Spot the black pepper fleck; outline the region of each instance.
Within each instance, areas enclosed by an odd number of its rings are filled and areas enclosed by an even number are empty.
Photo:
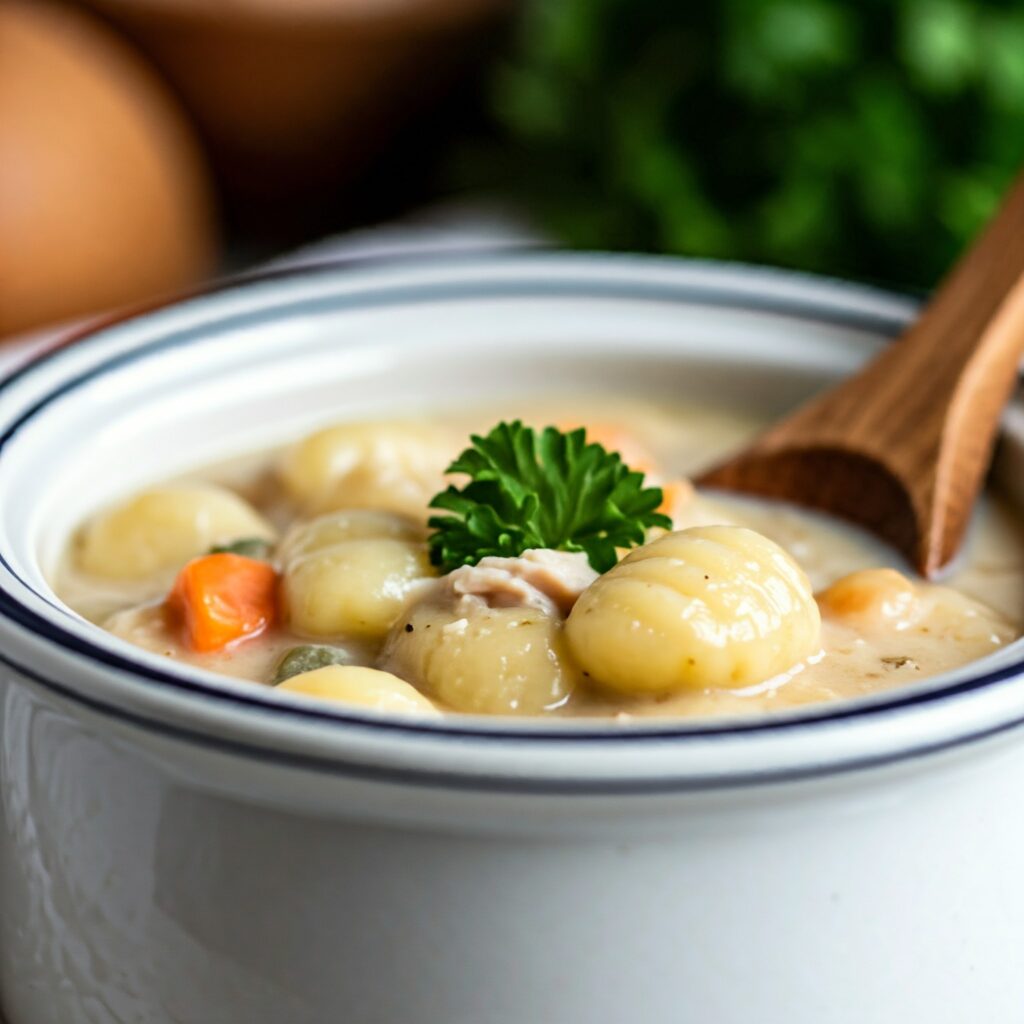
[[[414,627],[411,623],[407,623],[404,628],[406,633],[410,633],[414,631]]]

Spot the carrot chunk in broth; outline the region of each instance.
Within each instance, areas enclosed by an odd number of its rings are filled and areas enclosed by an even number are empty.
[[[182,568],[169,595],[168,608],[180,620],[186,641],[193,650],[202,653],[217,651],[236,641],[261,634],[274,620],[276,614],[277,572],[266,562],[230,553],[217,553],[193,559]]]

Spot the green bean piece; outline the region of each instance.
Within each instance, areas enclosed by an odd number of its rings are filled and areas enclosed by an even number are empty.
[[[286,653],[278,665],[272,685],[277,685],[294,676],[331,665],[343,665],[349,663],[350,659],[349,653],[345,649],[323,645],[301,645],[293,648]]]
[[[215,546],[210,549],[210,554],[228,553],[261,560],[268,560],[271,549],[270,541],[260,538],[242,538],[228,544]]]

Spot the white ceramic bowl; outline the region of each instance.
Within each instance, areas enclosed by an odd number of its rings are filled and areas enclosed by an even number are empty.
[[[54,597],[45,575],[70,528],[94,508],[151,480],[348,415],[502,395],[616,385],[662,396],[716,396],[776,413],[857,364],[912,317],[911,302],[868,289],[768,271],[640,258],[534,255],[340,268],[247,283],[107,327],[35,364],[0,387],[0,780],[4,829],[0,854],[0,996],[10,1024],[152,1021],[255,1024],[576,1024],[776,1024],[1015,1021],[1023,1005],[1024,821],[1017,810],[1024,779],[1024,657],[1016,644],[995,660],[875,698],[747,720],[621,725],[454,719],[424,725],[331,707],[186,669],[128,646],[79,620]]]

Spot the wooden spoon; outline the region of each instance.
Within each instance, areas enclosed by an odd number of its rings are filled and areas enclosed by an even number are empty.
[[[905,553],[923,575],[933,576],[957,554],[991,459],[1001,413],[1014,388],[1024,344],[1024,175],[1020,176],[988,227],[947,277],[917,321],[899,339],[853,377],[806,404],[758,437],[749,448],[705,473],[698,483],[778,498],[830,512],[863,525]]]

